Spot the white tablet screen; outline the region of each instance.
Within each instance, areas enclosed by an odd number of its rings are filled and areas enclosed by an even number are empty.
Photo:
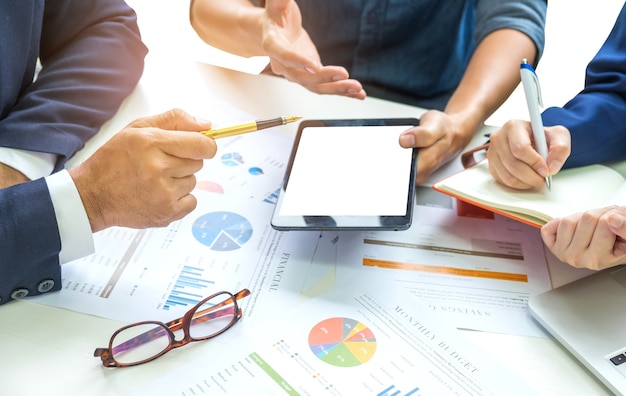
[[[307,127],[302,130],[299,142],[292,166],[284,198],[279,214],[283,216],[401,216],[406,214],[412,158],[412,150],[399,147],[398,136],[413,125],[394,125],[392,126],[341,126]]]

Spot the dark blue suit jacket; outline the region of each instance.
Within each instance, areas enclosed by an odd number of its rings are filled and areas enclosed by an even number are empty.
[[[95,134],[103,123],[114,115],[122,101],[134,89],[143,69],[143,60],[147,51],[141,40],[134,11],[121,0],[1,0],[0,6],[0,146],[58,154],[55,170],[62,169],[66,161]],[[59,233],[52,204],[45,181],[41,179],[0,190],[0,305],[25,294],[34,295],[61,288],[60,269],[58,255],[61,248]],[[42,63],[42,69],[34,82],[37,58]]]
[[[542,116],[545,126],[562,125],[570,130],[572,141],[572,152],[563,167],[575,167],[594,163],[626,160],[626,5],[624,5],[611,32],[603,46],[588,65],[584,89],[562,108],[554,107],[545,110]],[[568,67],[565,59],[562,67]]]

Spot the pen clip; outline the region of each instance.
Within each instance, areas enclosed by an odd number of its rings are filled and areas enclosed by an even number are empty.
[[[540,108],[543,108],[542,94],[538,78],[536,74],[534,72],[533,75],[533,81],[536,87],[537,97],[538,103]]]

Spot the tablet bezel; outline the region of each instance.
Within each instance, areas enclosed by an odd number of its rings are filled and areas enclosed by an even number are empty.
[[[310,127],[364,126],[394,126],[407,125],[407,127],[419,125],[419,118],[372,118],[370,119],[320,119],[304,120],[300,122],[291,152],[289,162],[278,195],[271,221],[271,225],[274,229],[282,231],[295,230],[391,230],[398,231],[407,229],[411,226],[415,195],[415,181],[417,170],[417,159],[418,149],[412,148],[410,177],[407,181],[407,203],[404,215],[390,216],[281,216],[280,212],[302,134],[305,128]]]

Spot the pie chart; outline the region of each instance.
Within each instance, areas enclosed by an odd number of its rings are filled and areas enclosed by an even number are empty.
[[[318,323],[311,329],[308,339],[309,347],[316,357],[326,363],[339,367],[352,367],[360,365],[366,362],[372,358],[376,350],[376,340],[372,331],[364,324],[356,320],[343,317],[334,317],[322,321]]]
[[[230,167],[238,166],[244,163],[243,157],[237,152],[228,152],[230,153],[225,153],[221,158],[223,164],[227,166],[232,166]]]
[[[215,182],[209,181],[198,181],[196,184],[196,188],[200,190],[201,190],[214,193],[222,194],[225,192],[224,191],[223,187],[219,184]]]
[[[236,213],[224,211],[218,211],[205,214],[196,219],[192,226],[192,234],[199,242],[207,246],[212,250],[219,251],[230,251],[238,249],[251,238],[253,231],[251,223],[244,217]]]

